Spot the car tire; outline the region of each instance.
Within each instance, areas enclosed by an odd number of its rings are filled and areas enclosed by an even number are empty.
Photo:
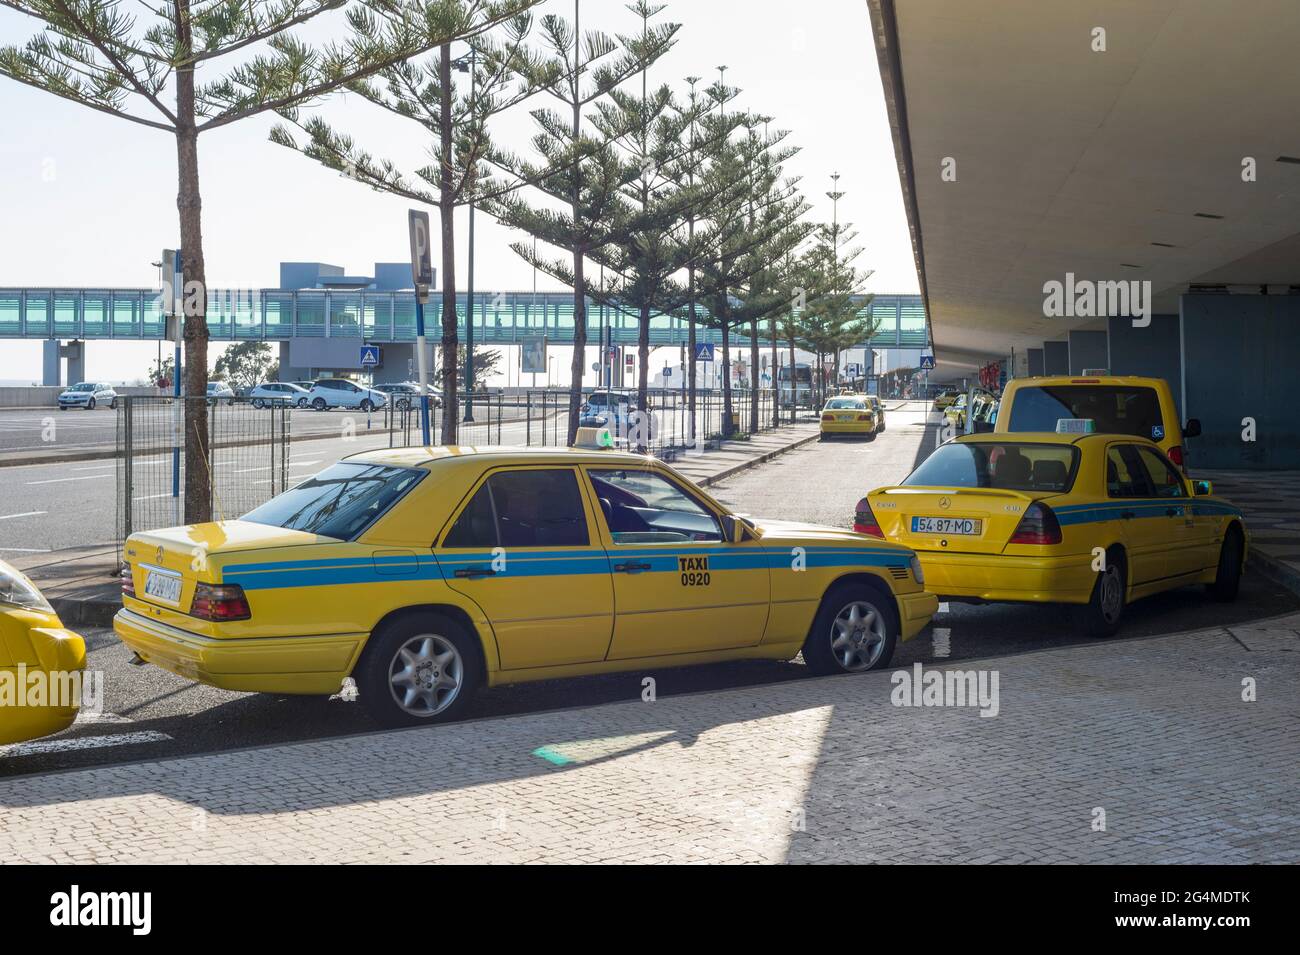
[[[1215,581],[1206,587],[1207,592],[1214,600],[1227,603],[1235,601],[1239,591],[1244,561],[1244,541],[1241,533],[1234,524],[1226,534],[1220,552]]]
[[[109,406],[110,410],[116,410],[118,407],[118,399],[115,397],[110,401]]]
[[[266,406],[262,398],[254,398],[251,403],[253,408],[260,410]]]
[[[312,407],[317,411],[325,411],[327,408],[327,402],[322,398],[318,397],[311,402]]]
[[[880,669],[889,665],[896,646],[900,629],[897,611],[893,598],[884,588],[861,582],[850,582],[833,586],[824,597],[802,649],[803,661],[815,675],[831,675]],[[846,637],[850,645],[837,647],[836,642]],[[852,612],[855,607],[858,611],[856,622]],[[852,633],[846,633],[846,627],[852,627]]]
[[[876,432],[872,431],[865,435],[865,440],[868,442],[873,442],[876,436]]]
[[[360,402],[359,409],[363,412],[368,414],[373,411],[374,407],[373,403],[368,399],[364,399]]]
[[[1125,610],[1126,566],[1123,560],[1108,552],[1106,556],[1106,568],[1098,573],[1088,604],[1075,606],[1074,611],[1076,626],[1084,635],[1100,639],[1113,636],[1120,628]]]
[[[86,406],[86,410],[91,411],[95,410],[96,404],[96,400],[92,397],[87,400]]]
[[[400,727],[452,721],[462,714],[484,679],[481,651],[476,641],[461,624],[445,614],[431,612],[402,617],[373,633],[354,674],[361,702],[373,719],[385,727]],[[396,696],[406,687],[407,697],[401,703]],[[454,680],[455,686],[438,687],[447,680]]]

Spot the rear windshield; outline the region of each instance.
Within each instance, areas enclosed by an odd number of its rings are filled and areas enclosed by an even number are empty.
[[[1074,482],[1079,460],[1079,450],[1071,445],[1002,442],[947,443],[937,448],[902,484],[931,487],[986,488],[1056,493],[1069,491]]]
[[[865,405],[861,399],[851,398],[835,398],[828,401],[826,407],[828,409],[854,409],[865,410]]]
[[[1095,432],[1138,436],[1158,441],[1164,438],[1164,424],[1156,391],[1148,387],[1130,387],[1111,385],[1070,384],[1065,385],[1022,387],[1015,392],[1007,431],[1013,432],[1055,432],[1059,418],[1089,418],[1095,420]]]
[[[424,470],[369,464],[340,462],[244,515],[243,520],[346,540],[354,539],[424,476]]]

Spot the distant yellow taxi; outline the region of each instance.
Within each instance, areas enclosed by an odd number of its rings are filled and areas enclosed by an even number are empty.
[[[828,437],[840,435],[855,435],[873,441],[877,430],[877,421],[876,414],[866,397],[859,395],[843,395],[828,398],[820,417],[820,439],[824,440]]]
[[[351,456],[238,519],[134,534],[125,544],[124,607],[115,617],[114,630],[141,658],[185,677],[227,689],[296,694],[332,694],[352,676],[362,703],[386,726],[452,719],[480,686],[736,659],[791,659],[801,651],[811,670],[828,674],[886,667],[898,640],[910,639],[930,620],[938,601],[924,590],[920,565],[911,549],[838,529],[776,521],[753,521],[733,514],[670,467],[650,457],[610,450],[428,447],[373,451]]]
[[[62,731],[74,722],[80,705],[80,674],[85,664],[85,646],[82,636],[64,628],[57,614],[29,579],[7,563],[0,561],[0,745],[24,741]]]
[[[1241,510],[1213,494],[1210,482],[1187,480],[1153,441],[1134,436],[1090,433],[1018,433],[965,435],[938,447],[901,485],[876,489],[858,504],[854,529],[916,549],[930,590],[951,600],[1050,602],[1076,605],[1080,625],[1093,636],[1107,636],[1118,630],[1127,602],[1187,584],[1206,584],[1214,597],[1231,602],[1237,594],[1249,540]],[[1088,422],[1063,422],[1085,428]]]

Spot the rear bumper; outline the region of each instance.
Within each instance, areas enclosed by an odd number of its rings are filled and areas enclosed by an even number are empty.
[[[875,422],[821,422],[821,434],[869,434],[875,430]]]
[[[368,634],[339,634],[293,637],[220,639],[203,636],[149,619],[125,608],[114,616],[114,630],[122,642],[146,661],[188,679],[229,690],[316,695],[337,693],[344,678],[350,674]]]
[[[1047,558],[988,554],[942,554],[918,551],[928,589],[946,596],[974,598],[991,601],[1063,603],[1086,603],[1090,597],[1096,578],[1091,566],[1091,555],[1083,554]]]
[[[928,624],[938,607],[938,597],[933,593],[925,591],[914,593],[897,596],[900,615],[901,639],[905,641],[916,635]]]

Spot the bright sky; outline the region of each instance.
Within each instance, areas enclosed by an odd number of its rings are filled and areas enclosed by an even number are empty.
[[[803,148],[786,169],[799,177],[819,219],[830,219],[830,174],[841,172],[840,218],[855,223],[864,251],[857,265],[876,270],[866,289],[877,292],[915,293],[917,286],[865,1],[819,0],[794,16],[788,0],[674,0],[658,19],[683,22],[676,47],[653,66],[650,79],[684,90],[688,74],[713,82],[725,63],[727,83],[742,90],[734,106],[774,116],[773,127],[790,129],[789,142]],[[165,133],[121,121],[0,77],[0,111],[7,132],[0,144],[0,286],[155,287],[160,249],[178,244],[174,140]],[[280,260],[322,261],[343,266],[350,274],[370,274],[374,261],[407,261],[406,201],[372,192],[266,140],[273,119],[261,117],[204,134],[199,142],[208,282],[217,287],[276,287]],[[320,107],[338,128],[351,132],[377,156],[390,156],[409,170],[425,162],[425,138],[415,125],[385,115],[354,97],[338,97]],[[482,215],[476,221],[476,288],[532,289],[533,271],[507,247],[517,236]],[[155,354],[155,344],[89,343],[87,377],[121,380],[140,377]],[[39,376],[40,343],[0,340],[0,381]],[[638,21],[618,0],[583,0],[583,28],[630,32]],[[493,132],[506,146],[522,151],[533,125],[525,110],[501,117]],[[35,33],[36,22],[10,9],[0,9],[0,37],[10,43]],[[458,223],[458,284],[464,285],[464,222]],[[572,4],[550,0],[540,10],[571,17]],[[560,287],[539,274],[539,289]]]

